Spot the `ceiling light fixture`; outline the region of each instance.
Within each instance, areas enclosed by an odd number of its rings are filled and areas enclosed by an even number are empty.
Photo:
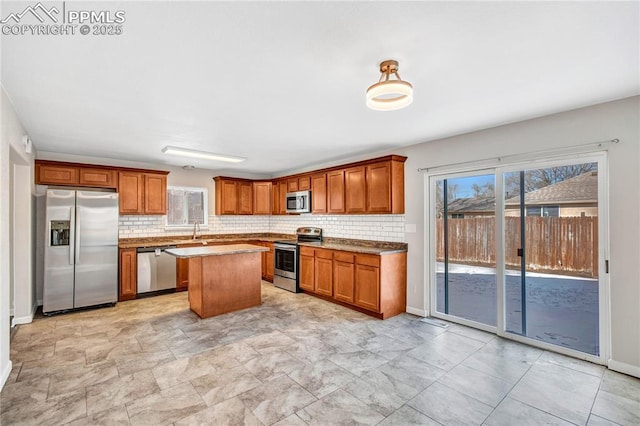
[[[413,86],[409,83],[401,79],[398,73],[398,62],[394,60],[386,60],[380,63],[380,69],[381,75],[378,83],[373,84],[367,89],[366,102],[367,106],[372,109],[385,111],[403,108],[412,103],[413,97]],[[396,80],[389,80],[391,74],[395,74]]]
[[[237,163],[242,162],[246,160],[246,158],[226,155],[194,150],[183,148],[167,146],[162,149],[162,153],[183,156],[193,158],[206,159],[211,160],[228,162]]]

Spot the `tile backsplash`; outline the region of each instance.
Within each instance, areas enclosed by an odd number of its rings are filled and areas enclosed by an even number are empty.
[[[201,229],[203,234],[251,233],[266,232],[293,234],[298,227],[307,226],[321,227],[325,237],[374,240],[393,242],[404,242],[404,215],[302,215],[280,216],[222,216],[210,215],[208,219],[208,226]],[[172,228],[166,227],[166,216],[125,215],[120,217],[119,238],[131,238],[152,237],[168,235],[191,235],[193,228]]]
[[[270,232],[293,234],[298,227],[309,226],[323,228],[323,236],[337,238],[360,239],[396,242],[404,242],[404,215],[300,215],[296,216],[270,216]]]

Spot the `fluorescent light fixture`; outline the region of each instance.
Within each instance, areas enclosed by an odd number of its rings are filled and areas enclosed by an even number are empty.
[[[246,160],[246,158],[213,153],[183,148],[167,146],[161,150],[164,154],[168,154],[181,156],[193,158],[204,159],[236,163],[242,162]]]
[[[366,104],[371,109],[384,111],[400,109],[405,107],[412,103],[413,99],[413,88],[411,84],[401,79],[398,73],[398,62],[394,60],[385,60],[380,65],[381,76],[378,83],[373,84],[367,89]],[[391,73],[395,76],[396,80],[390,80]]]

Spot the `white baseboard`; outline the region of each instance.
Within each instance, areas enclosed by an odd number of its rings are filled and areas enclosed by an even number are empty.
[[[411,314],[423,317],[427,317],[427,313],[426,310],[415,308],[407,306],[406,308],[406,312]]]
[[[37,305],[34,305],[30,314],[26,316],[20,317],[13,317],[11,327],[14,327],[19,324],[27,324],[32,322],[35,315],[37,309]]]
[[[12,370],[12,362],[9,360],[7,364],[3,370],[2,369],[2,373],[0,377],[0,391],[1,391],[9,376]]]
[[[609,359],[607,364],[609,369],[616,371],[636,377],[640,378],[640,366],[636,366],[629,364]]]
[[[33,320],[33,316],[31,315],[27,315],[29,316],[19,317],[13,317],[11,327],[15,327],[16,325],[23,324],[28,324],[32,322]]]

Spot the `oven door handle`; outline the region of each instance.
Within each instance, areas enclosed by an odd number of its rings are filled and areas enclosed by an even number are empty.
[[[296,246],[281,244],[274,244],[274,249],[277,249],[287,251],[295,252],[296,250]]]

